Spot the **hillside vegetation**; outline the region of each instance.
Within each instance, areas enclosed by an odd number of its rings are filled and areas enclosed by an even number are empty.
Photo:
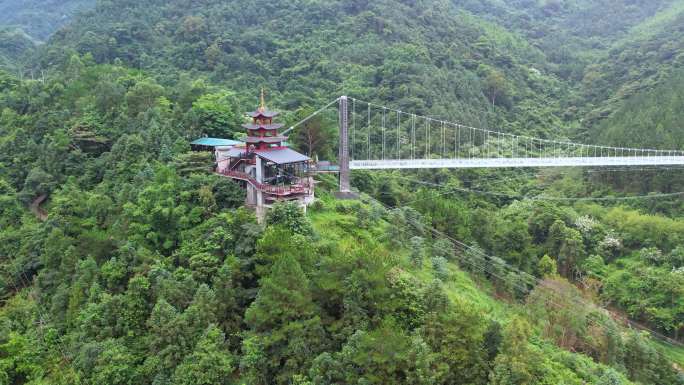
[[[36,44],[34,40],[32,39],[21,30],[12,28],[0,27],[0,68],[19,74],[22,71],[15,67],[21,62],[23,58],[28,57],[34,52]]]
[[[45,1],[25,0],[0,0],[0,68],[18,75],[19,77],[36,78],[43,77],[46,68],[34,65],[33,58],[36,46],[47,40],[55,31],[67,23],[78,11],[88,9],[96,3],[92,0],[49,0]]]
[[[23,0],[19,1],[15,0],[0,0],[0,25],[17,28],[30,36],[34,39],[40,41],[45,41],[58,29],[69,21],[78,11],[87,9],[94,5],[96,1],[90,0]]]

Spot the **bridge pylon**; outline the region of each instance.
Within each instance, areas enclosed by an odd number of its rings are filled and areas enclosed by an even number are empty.
[[[342,194],[351,194],[350,179],[350,165],[349,142],[348,113],[348,96],[341,96],[339,99],[339,153],[338,160],[340,169],[339,172],[339,192]]]

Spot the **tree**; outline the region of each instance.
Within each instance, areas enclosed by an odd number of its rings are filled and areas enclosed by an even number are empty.
[[[684,252],[675,249],[684,239],[681,198],[619,201],[632,209],[609,208],[610,203],[567,205],[536,198],[510,202],[506,196],[457,192],[458,187],[507,195],[588,197],[681,191],[684,175],[676,170],[644,170],[638,173],[546,171],[535,177],[524,170],[415,171],[414,176],[446,187],[441,191],[417,187],[396,172],[354,172],[354,185],[392,206],[410,205],[413,209],[388,210],[359,203],[329,204],[331,196],[323,190],[313,216],[317,235],[301,211],[286,211],[264,229],[244,205],[244,192],[237,183],[211,174],[212,155],[187,154],[190,140],[202,135],[231,137],[241,131],[258,82],[272,88],[288,126],[302,119],[343,90],[360,99],[349,99],[350,149],[356,159],[400,158],[405,164],[422,157],[482,158],[496,151],[515,157],[535,153],[559,136],[623,146],[638,142],[658,148],[684,149],[684,103],[682,61],[682,18],[667,0],[381,1],[111,1],[104,1],[50,37],[42,30],[38,40],[45,41],[34,57],[20,55],[35,45],[20,33],[0,30],[0,65],[23,79],[0,72],[0,382],[20,385],[224,383],[267,384],[483,384],[492,370],[494,382],[553,384],[626,383],[622,371],[641,384],[679,382],[649,340],[622,345],[624,330],[591,306],[557,308],[553,303],[586,302],[571,284],[555,276],[556,269],[568,276],[595,279],[596,296],[628,315],[676,338],[684,329]],[[291,133],[292,144],[315,157],[335,159],[338,113],[326,107]],[[4,1],[0,20],[38,16],[40,23],[21,22],[31,34],[56,17],[71,18],[67,4],[95,2],[91,0]],[[521,295],[530,276],[512,271],[505,263],[542,275],[561,293],[533,293],[526,306],[502,306],[482,293]],[[530,310],[536,335],[518,339],[525,349],[511,349],[515,333],[501,331],[494,319],[509,328],[516,308]],[[475,281],[444,264],[458,253],[462,265],[489,277],[493,283]],[[434,237],[427,224],[452,238],[483,247],[465,252]],[[25,206],[45,196],[46,222],[36,220]],[[517,141],[488,132],[500,126],[516,136],[546,139]],[[656,27],[651,33],[624,33],[637,23]],[[573,231],[578,228],[588,255],[601,255],[586,260]],[[394,142],[418,152],[395,154]],[[321,183],[333,186],[334,177],[319,175]],[[461,121],[469,126],[441,125],[440,121]],[[422,249],[411,244],[413,236],[423,238]],[[661,251],[641,255],[637,250],[653,247]],[[516,110],[504,111],[519,94]],[[596,55],[601,47],[613,47],[606,55]]]
[[[540,260],[538,264],[539,274],[543,277],[552,277],[557,275],[557,268],[556,261],[550,257],[546,253]]]
[[[214,176],[214,182],[212,190],[216,203],[220,209],[234,209],[239,207],[244,204],[245,198],[244,190],[240,186],[240,185],[231,179],[218,176]]]
[[[647,342],[647,337],[643,334],[633,332],[627,335],[625,346],[625,367],[629,374],[630,379],[646,384],[662,385],[671,384],[684,384],[684,382],[681,377],[666,359],[662,352],[659,352],[655,346]]]
[[[537,384],[538,380],[541,376],[539,369],[544,358],[535,350],[529,346],[528,340],[531,334],[531,327],[525,320],[519,317],[514,317],[506,327],[504,333],[505,338],[501,346],[500,354],[496,357],[492,371],[489,376],[491,385],[528,385]]]
[[[225,338],[222,332],[214,325],[210,325],[198,342],[193,352],[185,358],[181,364],[176,368],[172,380],[172,384],[177,385],[226,385],[234,383],[232,379],[232,375],[234,368],[232,355],[225,350]]]
[[[296,129],[294,133],[294,143],[304,152],[310,157],[316,157],[320,159],[335,159],[337,155],[333,153],[333,148],[332,144],[336,142],[337,138],[336,126],[335,123],[326,121],[320,114],[308,120]],[[305,117],[315,113],[314,109],[308,108],[303,108],[298,111],[297,116]]]
[[[378,328],[367,332],[360,330],[353,334],[343,347],[341,351],[333,354],[323,353],[316,358],[309,374],[313,384],[318,385],[337,383],[378,385],[385,384],[410,384],[425,385],[438,383],[438,373],[436,369],[439,365],[437,358],[430,348],[419,335],[409,336],[390,319],[386,319]]]
[[[679,268],[684,267],[684,246],[679,246],[673,250],[670,254],[667,259],[668,263],[675,269]]]
[[[578,268],[578,267],[586,256],[583,242],[581,236],[577,230],[573,229],[568,229],[568,231],[559,252],[558,257],[563,275],[570,278],[574,275]]]
[[[133,202],[126,203],[123,208],[127,219],[127,229],[131,239],[165,253],[170,253],[178,246],[181,231],[201,222],[201,214],[205,211],[204,207],[194,205],[182,199],[189,196],[181,193],[181,180],[171,168],[163,167],[157,170],[153,181],[141,191]]]
[[[139,335],[143,333],[145,323],[149,316],[151,309],[151,305],[149,301],[151,297],[150,294],[151,284],[145,276],[137,275],[129,280],[127,289],[124,296],[124,304],[121,316],[126,331],[129,336]]]
[[[387,278],[389,287],[393,294],[393,302],[391,305],[394,321],[398,324],[410,330],[412,330],[420,326],[423,320],[426,305],[429,305],[429,301],[437,299],[433,298],[425,299],[425,293],[420,282],[407,272],[399,268],[395,268],[390,271]],[[428,290],[433,289],[430,286]],[[440,286],[438,290],[442,290]]]
[[[9,384],[22,382],[27,379],[36,379],[40,377],[40,365],[41,355],[36,342],[18,333],[12,332],[0,341],[0,383]]]
[[[200,282],[209,282],[220,267],[221,262],[217,256],[207,252],[202,252],[192,256],[189,261],[190,267],[196,280]]]
[[[558,269],[561,275],[567,278],[573,278],[575,272],[576,272],[586,256],[583,242],[581,234],[575,229],[567,227],[561,220],[556,220],[549,230],[549,238],[548,242],[552,252],[556,254],[558,259]]]
[[[466,249],[463,253],[460,264],[464,269],[473,273],[482,274],[484,269],[485,257],[484,251],[478,244],[474,244],[471,246],[466,248]]]
[[[486,362],[493,362],[496,357],[499,353],[500,346],[503,341],[503,337],[501,324],[493,319],[489,324],[484,334],[483,339],[483,345],[486,355]]]
[[[294,233],[307,236],[313,235],[313,229],[311,224],[301,207],[295,202],[287,202],[283,203],[276,203],[267,213],[266,222],[270,225],[278,225],[290,230]]]
[[[376,194],[380,202],[387,206],[393,207],[397,206],[398,199],[397,198],[398,195],[396,183],[392,179],[388,178],[383,178],[378,181]]]
[[[417,193],[413,205],[417,211],[422,213],[430,220],[433,227],[448,236],[462,240],[468,240],[472,238],[471,231],[472,214],[470,209],[466,203],[460,200],[448,199],[444,197],[444,193],[431,189],[420,189]],[[449,242],[445,238],[436,242]],[[450,187],[454,182],[449,182]],[[458,188],[458,185],[452,186]]]
[[[395,247],[399,247],[403,246],[408,237],[410,226],[407,221],[403,211],[397,208],[389,211],[387,220],[389,223],[387,230],[387,235],[389,243]]]
[[[179,27],[179,34],[185,39],[190,41],[194,41],[200,38],[205,31],[207,27],[205,18],[201,16],[190,15],[185,17],[182,21]]]
[[[228,256],[212,280],[212,287],[216,293],[218,322],[221,329],[228,337],[228,343],[231,348],[239,348],[239,340],[238,335],[241,331],[243,323],[244,308],[241,305],[243,294],[240,292],[243,290],[240,286],[241,273],[239,260],[233,256]]]
[[[43,170],[43,169],[37,167],[31,169],[25,180],[23,188],[19,195],[23,201],[27,203],[41,195],[51,193],[56,185],[56,181],[54,177]]]
[[[310,364],[309,358],[314,354],[318,354],[325,345],[325,337],[315,305],[312,300],[308,279],[294,257],[286,255],[275,262],[270,275],[263,279],[256,299],[245,313],[245,321],[250,331],[243,341],[243,355],[240,367],[242,372],[251,384],[259,385],[272,384],[286,384],[292,376],[307,369]]]
[[[500,99],[504,99],[507,97],[509,90],[509,85],[507,80],[503,73],[495,69],[490,69],[487,74],[485,78],[484,85],[484,90],[492,105],[495,106],[497,101]]]
[[[183,335],[185,344],[185,348],[191,349],[209,325],[216,324],[218,319],[217,310],[217,301],[215,293],[207,284],[200,284],[197,289],[189,307],[185,310],[180,318],[183,330]]]
[[[472,310],[470,304],[463,302],[458,302],[454,305],[449,305],[444,309],[429,312],[426,316],[423,325],[420,329],[420,333],[425,342],[436,355],[435,359],[438,363],[439,379],[436,383],[443,384],[487,384],[487,369],[485,365],[486,352],[484,351],[482,320],[476,311]]]
[[[183,358],[185,352],[183,346],[185,342],[180,340],[183,336],[182,324],[179,313],[172,305],[162,298],[157,301],[146,323],[150,335],[149,342],[149,355],[146,359],[144,365],[150,377],[169,378],[175,369],[180,363]]]
[[[449,276],[449,271],[447,265],[447,261],[444,257],[434,256],[431,259],[433,269],[436,277],[444,282]]]
[[[0,227],[7,228],[10,226],[17,225],[22,214],[21,208],[17,199],[17,194],[10,184],[5,181],[4,179],[0,178]]]
[[[213,157],[211,153],[207,152],[186,152],[175,156],[172,163],[175,170],[182,176],[188,176],[192,174],[207,174],[213,172]],[[220,178],[224,180],[229,178]]]
[[[145,79],[135,84],[125,95],[125,99],[128,110],[129,116],[136,117],[141,113],[143,113],[159,105],[162,98],[165,94],[164,88],[151,79]]]
[[[203,95],[193,103],[191,111],[193,124],[197,126],[200,133],[211,137],[228,138],[234,138],[236,132],[240,132],[243,130],[240,126],[243,122],[241,112],[237,110],[238,103],[235,94],[229,91],[223,91]]]
[[[423,245],[424,241],[423,237],[415,236],[411,238],[411,244],[410,259],[412,264],[417,267],[421,268],[423,264],[424,254],[424,247]]]
[[[222,51],[219,45],[215,42],[205,49],[204,54],[207,65],[210,69],[214,69],[220,61],[222,57]]]
[[[437,257],[441,257],[449,261],[454,261],[456,254],[454,245],[448,240],[444,238],[441,238],[437,240],[432,244],[432,255]]]
[[[15,78],[6,71],[3,69],[4,70],[0,70],[0,92],[4,92],[15,89],[18,84],[19,84],[18,79]]]
[[[622,344],[618,326],[609,316],[582,297],[582,293],[573,285],[563,278],[558,277],[545,279],[527,297],[527,306],[533,319],[537,320],[545,337],[554,341],[559,346],[568,350],[582,352],[604,363],[613,364],[620,362],[622,354]]]
[[[111,340],[103,344],[103,350],[96,360],[92,378],[96,383],[108,385],[130,385],[138,382],[138,375],[135,367],[138,360],[127,348],[117,341]]]

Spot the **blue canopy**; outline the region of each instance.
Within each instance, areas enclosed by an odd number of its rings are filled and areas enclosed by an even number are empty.
[[[201,138],[191,142],[191,145],[196,145],[213,147],[228,146],[234,146],[242,143],[243,142],[227,139],[218,138],[214,138],[204,137],[206,138]]]

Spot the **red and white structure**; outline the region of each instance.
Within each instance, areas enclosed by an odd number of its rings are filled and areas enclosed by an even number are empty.
[[[271,204],[278,201],[297,201],[304,207],[314,201],[314,188],[313,179],[309,174],[310,158],[289,148],[286,143],[287,137],[279,134],[279,130],[283,125],[272,121],[279,113],[267,109],[264,100],[264,94],[262,89],[260,106],[257,110],[248,114],[253,122],[242,125],[247,131],[247,136],[243,144],[227,147],[216,147],[217,173],[239,181],[247,191],[246,204],[256,208],[258,218],[264,218],[265,210]]]

